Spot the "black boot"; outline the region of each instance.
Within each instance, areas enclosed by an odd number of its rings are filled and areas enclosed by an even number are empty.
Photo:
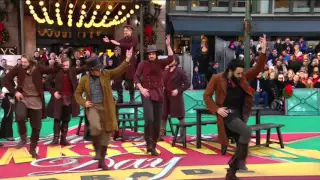
[[[40,134],[40,129],[33,128],[32,130],[31,139],[30,147],[29,152],[33,159],[34,158],[38,158],[38,154],[36,152],[36,148],[39,140]]]
[[[67,140],[66,137],[67,139],[68,126],[69,122],[62,122],[61,127],[61,134],[60,145],[67,146],[71,145],[70,144]]]
[[[92,136],[92,143],[95,151],[95,155],[94,160],[100,160],[101,158],[101,148],[100,143],[100,139],[99,137],[101,136]]]
[[[123,90],[122,89],[118,89],[117,92],[118,98],[117,103],[119,104],[123,103]]]
[[[56,120],[54,120],[54,129],[53,127],[54,132],[54,136],[52,142],[49,144],[53,145],[57,145],[59,144],[60,132],[60,121]]]
[[[17,122],[18,126],[18,129],[20,137],[20,141],[19,142],[16,146],[17,149],[19,149],[25,146],[27,142],[27,130],[26,126],[25,121],[19,121]]]
[[[238,169],[238,161],[236,157],[236,155],[234,155],[228,163],[229,165],[229,169],[227,169],[226,180],[239,180],[239,179],[236,175],[236,173]]]
[[[134,103],[135,101],[135,91],[133,86],[133,89],[129,89],[130,101],[130,103]]]
[[[184,132],[184,128],[180,128],[180,136],[177,138],[176,142],[179,143],[183,143],[183,141],[185,138],[186,134]],[[179,124],[181,125],[185,124],[185,120],[183,119],[179,119]]]
[[[105,159],[107,148],[107,146],[102,146],[100,147],[101,151],[100,150],[101,157],[98,163],[98,168],[101,168],[103,170],[109,170],[109,168],[105,163]]]
[[[242,153],[242,157],[240,157],[239,164],[238,163],[239,169],[239,170],[246,171],[248,171],[248,168],[246,166],[246,158],[248,154],[248,146],[247,144],[243,144],[236,142],[237,147],[240,146],[239,148],[241,149]]]

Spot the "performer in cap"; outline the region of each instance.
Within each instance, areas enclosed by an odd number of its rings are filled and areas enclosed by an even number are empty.
[[[157,55],[158,51],[155,45],[149,45],[146,52],[148,53],[148,60],[141,61],[138,66],[137,70],[135,74],[135,82],[140,91],[144,110],[144,116],[145,122],[144,131],[145,139],[147,147],[147,152],[149,152],[153,155],[157,156],[158,154],[156,151],[156,145],[159,138],[160,132],[160,127],[162,111],[162,105],[164,97],[163,92],[163,74],[164,68],[168,65],[173,62],[173,52],[170,45],[170,37],[168,36],[166,40],[166,43],[168,51],[168,58],[165,60],[158,60]]]
[[[92,57],[86,60],[86,68],[88,68],[90,73],[82,77],[78,86],[75,93],[75,99],[77,103],[85,107],[86,114],[90,123],[90,130],[92,138],[92,142],[94,147],[95,153],[95,160],[99,160],[98,167],[104,170],[108,170],[108,166],[104,163],[106,152],[110,139],[112,133],[118,130],[118,124],[117,120],[115,103],[113,98],[112,91],[110,84],[110,81],[121,76],[124,72],[128,69],[130,60],[132,56],[132,47],[129,51],[127,49],[126,58],[121,65],[114,69],[110,70],[103,70],[104,66],[96,57]],[[85,99],[82,97],[83,93],[85,93]]]
[[[133,56],[131,58],[131,62],[129,66],[128,70],[123,77],[120,78],[115,81],[118,95],[118,99],[117,103],[123,103],[123,92],[122,81],[125,80],[128,86],[130,98],[130,103],[134,102],[135,96],[134,94],[135,92],[133,80],[134,75],[136,67],[136,58],[137,57]],[[121,49],[121,55],[119,59],[121,60],[125,59],[125,55],[126,51],[130,49],[132,47],[134,52],[138,43],[138,39],[132,34],[133,30],[133,27],[129,25],[125,25],[124,28],[124,38],[123,38],[118,41],[113,40],[109,40],[108,37],[103,38],[104,42],[108,43],[110,42],[116,46],[119,46]]]
[[[186,74],[183,70],[182,68],[178,67],[180,61],[179,60],[179,56],[175,54],[174,59],[175,57],[175,63],[173,63],[169,66],[165,68],[167,68],[164,74],[164,102],[163,106],[161,126],[160,135],[160,140],[163,140],[163,137],[165,133],[167,119],[170,114],[170,118],[178,118],[180,124],[184,124],[185,122],[185,112],[183,96],[183,92],[189,88],[190,88],[191,84]],[[183,138],[186,134],[184,134],[184,130],[182,129],[181,129],[179,138],[178,138],[177,142],[182,142]]]

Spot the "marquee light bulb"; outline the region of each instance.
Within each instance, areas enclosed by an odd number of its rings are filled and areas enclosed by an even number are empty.
[[[31,4],[29,7],[30,10],[33,10],[34,8]]]
[[[97,11],[95,11],[94,10],[93,15],[97,15]]]
[[[45,13],[47,11],[46,7],[43,7],[42,9]]]
[[[112,10],[113,6],[112,8],[112,5],[109,5],[108,8],[110,10]]]
[[[118,15],[122,15],[122,12],[120,11],[119,10]]]
[[[69,5],[70,10],[71,9],[75,6],[71,3]]]
[[[110,11],[106,11],[106,15],[110,15]]]
[[[96,9],[100,9],[100,5],[96,5]]]
[[[86,9],[86,5],[84,3],[82,6],[82,9]]]
[[[125,10],[126,8],[125,4],[124,6],[123,4],[121,7],[122,10]]]
[[[128,12],[126,16],[128,18],[130,18],[130,14]]]
[[[30,5],[32,3],[30,2],[32,1],[28,0],[26,2],[27,5]]]
[[[60,6],[61,5],[57,2],[55,5],[55,7],[59,8]]]
[[[71,9],[67,12],[70,14],[73,14],[73,11]]]
[[[134,10],[130,10],[130,14],[134,14]]]
[[[44,5],[44,1],[39,1],[39,5],[42,6]]]
[[[135,8],[138,9],[141,7],[139,5],[135,5]]]
[[[116,15],[115,18],[116,19],[120,18]]]

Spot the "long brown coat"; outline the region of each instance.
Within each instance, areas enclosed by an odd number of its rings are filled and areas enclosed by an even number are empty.
[[[27,74],[26,75],[26,70],[23,69],[21,65],[18,65],[13,68],[9,73],[5,75],[2,81],[3,85],[3,87],[6,87],[11,94],[14,95],[18,90],[18,92],[22,92],[22,87],[24,83],[24,80]],[[40,94],[42,102],[42,119],[46,119],[46,112],[44,94],[44,89],[42,81],[42,75],[45,74],[49,74],[58,72],[61,68],[61,67],[62,66],[58,65],[53,68],[46,67],[42,65],[36,65],[36,67],[32,72],[32,80],[35,86],[38,93]],[[17,77],[17,87],[16,89],[12,83],[13,82],[15,77]]]
[[[61,69],[58,73],[49,75],[46,80],[46,86],[51,94],[51,98],[47,106],[47,114],[48,116],[53,118],[60,119],[61,117],[61,109],[63,105],[62,100],[63,99],[57,99],[53,96],[55,92],[59,92],[62,90],[63,72]],[[77,76],[79,74],[85,72],[86,68],[77,68],[71,67],[68,74],[72,84],[72,93],[73,95],[78,85]],[[72,116],[75,117],[80,114],[80,107],[79,105],[75,100],[74,96],[72,96],[71,105],[72,111]]]
[[[177,89],[179,93],[178,92],[177,96],[172,96],[170,92],[169,96],[167,93],[167,89],[166,89],[168,81],[168,74],[170,70],[170,69],[166,70],[164,74],[164,88],[165,86],[164,94],[163,113],[162,112],[163,117],[167,117],[167,116],[180,118],[181,117],[185,117],[185,110],[183,96],[183,92],[189,88],[190,88],[191,84],[186,74],[180,67],[176,67],[173,71],[171,76],[170,87],[171,85],[171,90],[173,90]]]
[[[134,36],[132,35],[131,37],[127,38],[126,37],[119,40],[118,42],[120,43],[119,47],[121,48],[121,53],[120,60],[124,60],[126,55],[126,51],[131,49],[132,47],[134,53],[136,49],[136,47],[138,44],[138,39]],[[134,74],[135,74],[136,64],[136,56],[134,55],[131,57],[130,64],[126,73],[125,74],[125,78],[129,80],[133,80]]]
[[[121,65],[114,69],[110,70],[104,70],[101,72],[101,76],[99,77],[101,85],[104,95],[103,103],[104,107],[104,119],[103,119],[106,131],[111,132],[117,131],[118,129],[118,125],[115,106],[116,104],[113,98],[112,90],[110,85],[110,81],[121,76],[128,68],[129,65],[125,60]],[[75,92],[75,99],[78,104],[85,107],[85,102],[87,101],[91,101],[90,79],[90,75],[86,75],[81,78],[81,79],[79,84]],[[81,96],[85,93],[85,99]],[[86,113],[88,113],[88,108],[86,108]]]
[[[208,84],[206,89],[204,93],[204,101],[206,105],[208,110],[214,114],[217,114],[217,111],[221,106],[222,108],[227,94],[227,80],[224,76],[222,72],[218,74],[213,76]],[[249,88],[248,82],[254,79],[263,70],[267,60],[266,54],[261,54],[259,57],[258,63],[253,67],[246,71],[240,80],[239,85],[246,93],[244,100],[243,111],[243,117],[245,122],[247,122],[249,117],[251,113],[251,109],[253,104],[253,95]],[[218,138],[219,142],[223,145],[228,145],[229,142],[226,133],[224,121],[222,116],[218,115],[217,116],[218,134]],[[215,102],[212,97],[215,93]]]

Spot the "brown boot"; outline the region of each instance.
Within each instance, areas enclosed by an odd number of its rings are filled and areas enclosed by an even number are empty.
[[[95,151],[95,155],[94,160],[100,160],[101,158],[101,148],[100,143],[100,139],[99,137],[101,136],[92,136],[92,143]]]
[[[53,145],[57,145],[59,144],[60,132],[60,121],[56,120],[54,120],[54,129],[53,127],[54,131],[54,136],[52,142],[49,144]]]
[[[105,163],[105,159],[107,148],[107,146],[101,146],[100,149],[101,149],[100,153],[101,157],[98,163],[98,168],[101,168],[103,170],[109,170],[109,168]]]
[[[67,141],[66,137],[67,139],[68,126],[69,122],[62,122],[61,129],[61,134],[60,145],[64,146],[68,146],[71,144]]]
[[[40,134],[40,129],[32,128],[31,140],[29,152],[32,156],[32,158],[38,158],[38,154],[36,152],[36,148],[39,140]]]
[[[20,137],[20,141],[19,142],[16,146],[17,149],[19,149],[23,147],[27,144],[27,130],[26,126],[25,121],[19,121],[17,122],[18,126],[18,129]]]

